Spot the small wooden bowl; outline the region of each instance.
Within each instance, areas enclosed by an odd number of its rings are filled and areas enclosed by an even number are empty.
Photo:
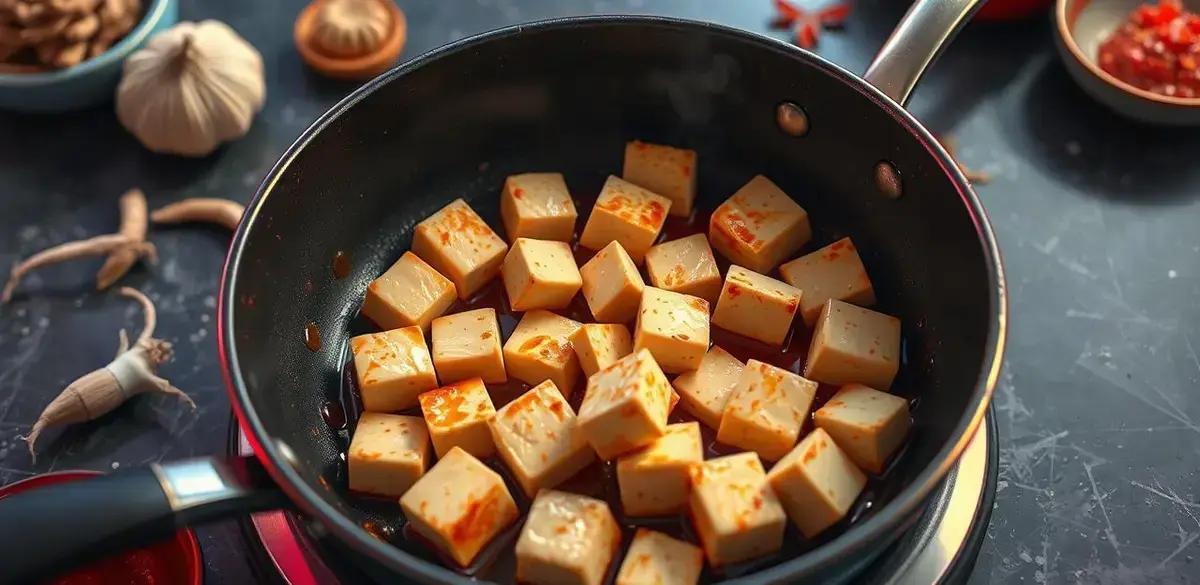
[[[403,11],[391,0],[382,0],[388,9],[395,24],[390,34],[375,52],[362,56],[350,58],[333,57],[322,53],[313,46],[311,39],[317,13],[326,0],[314,0],[299,15],[294,26],[294,42],[303,60],[310,66],[322,74],[338,79],[363,80],[371,78],[385,71],[398,59],[406,40],[406,20]]]
[[[1103,71],[1096,62],[1099,47],[1111,34],[1128,19],[1128,15],[1139,5],[1145,3],[1141,0],[1057,0],[1055,9],[1056,31],[1056,44],[1063,61],[1071,75],[1088,94],[1117,113],[1145,122],[1166,125],[1200,125],[1200,98],[1182,98],[1165,96],[1135,87]],[[1195,11],[1200,0],[1184,0],[1186,9]]]

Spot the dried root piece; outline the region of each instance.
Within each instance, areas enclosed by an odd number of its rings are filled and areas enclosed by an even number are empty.
[[[169,342],[152,337],[157,320],[154,304],[141,291],[123,286],[118,292],[139,302],[143,308],[145,327],[131,348],[124,330],[119,331],[120,342],[117,357],[106,366],[86,374],[70,384],[45,408],[25,438],[32,456],[36,458],[36,442],[41,433],[48,427],[93,420],[115,409],[128,399],[138,394],[150,392],[176,396],[195,409],[195,404],[188,395],[157,374],[157,368],[171,358],[173,348]]]
[[[71,67],[90,57],[101,54],[131,30],[142,16],[142,0],[0,0],[0,65],[4,72],[28,72]]]
[[[960,162],[956,153],[957,149],[957,141],[954,137],[948,136],[943,136],[938,138],[941,143],[948,153],[958,166],[960,170],[968,181],[974,184],[984,185],[991,181],[992,175],[986,171],[976,170],[969,168]]]
[[[152,212],[151,217],[153,222],[161,224],[174,224],[188,222],[204,222],[218,224],[231,230],[235,230],[240,221],[245,209],[242,204],[228,200],[216,198],[189,198],[163,207]]]
[[[157,255],[153,244],[145,242],[148,227],[146,198],[141,190],[134,188],[122,195],[119,201],[121,221],[118,233],[129,238],[132,244],[115,250],[111,253],[97,274],[97,289],[102,290],[110,286],[127,273],[134,263],[144,256],[153,257]]]
[[[8,281],[0,294],[0,304],[8,302],[23,276],[38,268],[70,260],[91,256],[105,255],[119,248],[132,247],[140,253],[153,258],[154,251],[150,244],[133,242],[127,236],[120,234],[107,234],[86,239],[64,243],[42,251],[15,265],[12,269]]]

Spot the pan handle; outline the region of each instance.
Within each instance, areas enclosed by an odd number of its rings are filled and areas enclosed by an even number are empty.
[[[953,38],[985,0],[916,0],[881,48],[863,76],[866,81],[903,106],[908,102],[911,92],[926,70],[939,56]]]
[[[185,460],[123,471],[90,479],[56,484],[0,498],[0,565],[0,582],[25,583],[36,582],[98,558],[170,538],[180,527],[234,515],[281,507],[288,501],[253,457],[226,460],[211,458]]]

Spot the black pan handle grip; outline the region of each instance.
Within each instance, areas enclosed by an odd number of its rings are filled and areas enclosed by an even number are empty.
[[[181,527],[232,515],[280,507],[286,503],[286,499],[254,458],[229,459],[202,458],[155,465],[27,491],[0,499],[0,583],[28,583],[43,579],[105,556],[170,538]]]

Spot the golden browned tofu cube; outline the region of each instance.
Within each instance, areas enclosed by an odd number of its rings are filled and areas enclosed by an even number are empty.
[[[832,298],[861,306],[872,306],[876,301],[871,281],[852,241],[847,237],[816,251],[786,263],[779,267],[784,281],[802,291],[800,302],[800,311],[804,321],[810,327],[814,324],[827,300]]]
[[[717,437],[719,442],[755,451],[766,460],[778,460],[791,450],[808,415],[817,387],[816,383],[783,369],[751,359],[743,370],[737,386],[730,396],[723,414]]]
[[[670,215],[688,217],[692,212],[696,191],[697,155],[694,150],[684,149],[634,140],[626,144],[623,168],[623,179],[661,195],[671,200]]]
[[[830,298],[822,310],[815,329],[805,367],[805,377],[824,383],[838,385],[857,383],[884,390],[890,387],[899,368],[901,324],[898,318]]]
[[[488,426],[496,412],[482,379],[473,378],[423,393],[418,398],[437,455],[442,458],[451,448],[458,447],[479,458],[485,458],[494,454],[495,449]]]
[[[506,342],[503,349],[508,375],[534,386],[550,379],[563,394],[564,398],[569,398],[579,377],[580,371],[579,361],[570,344],[570,338],[581,324],[544,310],[534,310],[526,313]]]
[[[727,330],[773,345],[783,345],[801,300],[801,292],[788,284],[732,264],[728,271],[724,286],[712,318],[712,323]]]
[[[640,264],[660,232],[671,204],[669,199],[611,175],[603,187],[593,208],[579,240],[580,245],[593,250],[600,250],[613,241],[619,242],[636,264]]]
[[[452,282],[411,252],[405,252],[386,272],[368,285],[367,293],[362,306],[362,314],[384,329],[393,329],[416,325],[427,331],[432,320],[445,312],[455,300],[456,289]]]
[[[864,475],[835,443],[823,429],[818,428],[813,431],[771,469],[768,480],[790,518],[806,537],[813,538],[845,516],[864,487],[866,480]]]
[[[580,268],[584,296],[595,319],[600,322],[615,323],[627,322],[634,318],[644,290],[644,282],[636,266],[619,242],[613,241],[602,249]]]
[[[577,212],[563,177],[561,173],[526,173],[510,176],[506,179],[501,197],[501,217],[510,242],[522,237],[567,242],[573,238]]]
[[[672,538],[662,533],[642,528],[638,528],[616,578],[616,585],[695,585],[698,581],[703,568],[704,558],[701,549],[689,543]]]
[[[665,372],[677,373],[696,369],[708,348],[709,342],[709,307],[707,301],[697,297],[650,287],[645,287],[635,326],[634,349],[648,349]]]
[[[744,364],[715,343],[702,359],[698,369],[681,374],[675,378],[673,385],[680,397],[683,409],[714,430],[718,429],[726,405],[742,374]]]
[[[495,310],[490,307],[437,318],[432,322],[432,358],[440,380],[447,384],[480,376],[486,383],[502,383],[507,381],[501,346],[500,332]]]
[[[646,255],[645,262],[650,281],[655,287],[702,298],[711,303],[715,303],[721,288],[721,279],[712,250],[704,233],[690,236],[662,243],[652,247]]]
[[[703,450],[698,422],[668,424],[663,435],[646,447],[619,458],[617,464],[617,474],[622,507],[627,516],[657,516],[683,512],[686,508],[690,491],[690,478],[689,471],[692,465],[703,461]]]
[[[531,389],[500,409],[488,425],[498,453],[527,495],[534,496],[543,488],[553,488],[570,478],[595,460],[595,453],[586,441],[576,423],[575,413],[552,382],[547,380]]]
[[[439,550],[463,567],[469,565],[483,548],[498,534],[518,519],[519,511],[501,476],[464,450],[454,447],[400,498],[401,508],[412,529]]]
[[[579,359],[584,375],[588,377],[632,352],[632,340],[630,332],[624,325],[614,324],[583,324],[571,338],[571,345]]]
[[[811,237],[811,229],[806,211],[766,177],[760,175],[755,177],[715,210],[710,219],[709,238],[714,248],[732,262],[763,274],[767,273],[786,258],[795,254]]]
[[[786,525],[785,513],[775,493],[768,485],[766,475],[757,455],[753,453],[742,453],[709,460],[692,468],[692,491],[690,499],[690,509],[694,526],[709,563],[712,567],[720,567],[773,553],[780,549]]]
[[[350,344],[354,360],[356,379],[362,399],[364,410],[375,412],[395,412],[416,406],[418,394],[438,386],[433,364],[420,326],[412,326],[382,332],[361,335],[351,338]]]
[[[607,505],[603,501],[576,494],[552,490],[542,490],[534,500],[515,548],[517,563],[516,582],[534,585],[600,585],[620,546],[620,529]]]
[[[588,378],[587,390],[580,408],[578,423],[585,437],[602,459],[609,460],[652,443],[665,432],[672,392],[664,374],[648,351],[640,350],[621,359]]]
[[[907,400],[858,384],[850,384],[841,388],[836,395],[816,412],[814,418],[816,426],[825,430],[851,459],[863,469],[875,474],[882,474],[888,461],[904,442],[911,424]]]
[[[413,233],[412,250],[454,283],[459,299],[468,299],[498,274],[508,246],[463,199],[457,199],[417,225]]]
[[[423,421],[418,417],[366,412],[359,417],[348,453],[349,486],[351,490],[383,496],[398,497],[408,490],[425,472],[430,462],[429,438]]]
[[[582,280],[569,245],[564,242],[518,238],[507,255],[502,267],[502,275],[511,308],[516,311],[526,311],[534,309],[561,309],[566,307],[582,286]]]

